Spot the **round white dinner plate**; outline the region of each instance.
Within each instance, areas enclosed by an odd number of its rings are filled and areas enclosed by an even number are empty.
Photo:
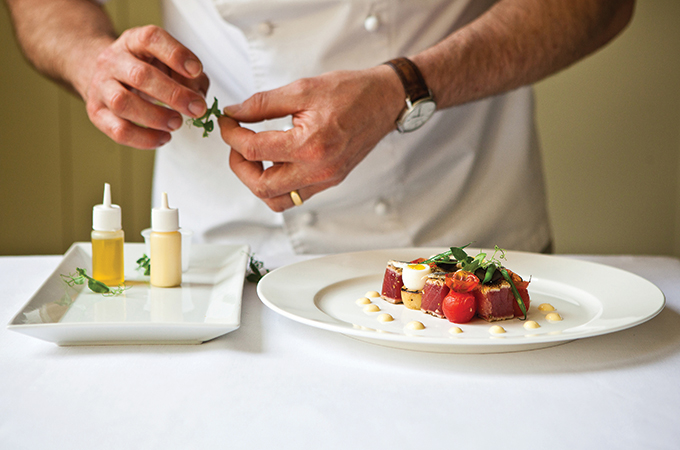
[[[553,346],[574,340],[620,331],[640,324],[656,316],[664,307],[665,299],[661,290],[644,278],[616,268],[576,259],[524,252],[507,251],[504,265],[530,282],[528,289],[531,301],[527,319],[538,323],[540,328],[526,329],[524,320],[516,319],[490,323],[476,317],[467,324],[457,324],[375,298],[370,299],[381,311],[367,312],[356,301],[370,291],[380,292],[384,273],[388,260],[408,261],[437,254],[446,249],[412,248],[357,252],[333,255],[291,264],[268,273],[257,285],[258,295],[265,305],[284,316],[299,322],[381,345],[414,350],[453,353],[489,353],[519,351]],[[537,306],[543,303],[550,303],[562,317],[562,321],[549,321]],[[412,330],[405,325],[412,321],[419,321],[426,327],[422,330]],[[395,319],[390,322],[380,322],[377,317],[385,312]],[[502,335],[490,332],[493,325],[501,325],[505,331]],[[452,328],[458,326],[463,333],[453,333]],[[493,251],[479,249],[491,255]],[[474,256],[476,249],[467,252]]]

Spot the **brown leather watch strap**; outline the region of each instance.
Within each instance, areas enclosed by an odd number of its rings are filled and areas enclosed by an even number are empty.
[[[408,99],[413,103],[423,98],[430,97],[431,94],[419,69],[412,61],[404,57],[400,57],[386,62],[385,64],[393,68],[399,77],[404,87]]]

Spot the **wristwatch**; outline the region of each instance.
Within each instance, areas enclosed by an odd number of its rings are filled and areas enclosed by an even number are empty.
[[[413,131],[419,128],[430,119],[436,110],[436,103],[419,69],[413,62],[406,58],[402,57],[388,61],[385,64],[391,67],[398,75],[403,85],[406,95],[406,107],[400,114],[396,122],[397,128],[401,133]]]

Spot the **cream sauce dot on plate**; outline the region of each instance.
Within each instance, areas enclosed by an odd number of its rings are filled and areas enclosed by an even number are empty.
[[[425,325],[418,321],[411,321],[406,324],[405,328],[411,330],[420,330],[425,329]]]
[[[548,303],[543,303],[538,306],[538,310],[542,312],[548,312],[555,311],[555,307]]]
[[[365,297],[372,298],[376,298],[380,297],[380,293],[379,293],[376,291],[368,291],[367,293],[366,291]]]
[[[463,331],[460,327],[454,326],[449,329],[449,333],[454,334],[458,334],[463,333]]]
[[[495,325],[490,327],[489,332],[493,334],[502,334],[506,332],[506,330],[502,327],[498,325]]]
[[[561,321],[563,320],[560,314],[556,312],[553,312],[546,315],[546,320],[547,320],[551,322],[556,322]]]
[[[380,309],[377,305],[373,304],[367,304],[363,309],[363,311],[367,313],[380,311]]]
[[[370,299],[366,297],[362,297],[358,299],[357,298],[356,303],[358,305],[366,305],[371,303]]]
[[[394,319],[391,315],[386,313],[381,313],[377,318],[378,321],[381,322],[390,322],[394,320]]]
[[[540,328],[540,326],[537,322],[532,320],[527,320],[523,325],[524,328],[527,329],[535,329]]]

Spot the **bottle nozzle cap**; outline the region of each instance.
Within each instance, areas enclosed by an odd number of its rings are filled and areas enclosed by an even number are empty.
[[[122,229],[121,220],[122,215],[120,206],[111,203],[111,191],[109,183],[105,183],[104,188],[103,203],[93,207],[93,230],[100,231],[117,231]]]
[[[171,232],[179,230],[179,216],[178,209],[169,207],[167,193],[163,191],[161,208],[152,208],[152,231],[161,232]]]

